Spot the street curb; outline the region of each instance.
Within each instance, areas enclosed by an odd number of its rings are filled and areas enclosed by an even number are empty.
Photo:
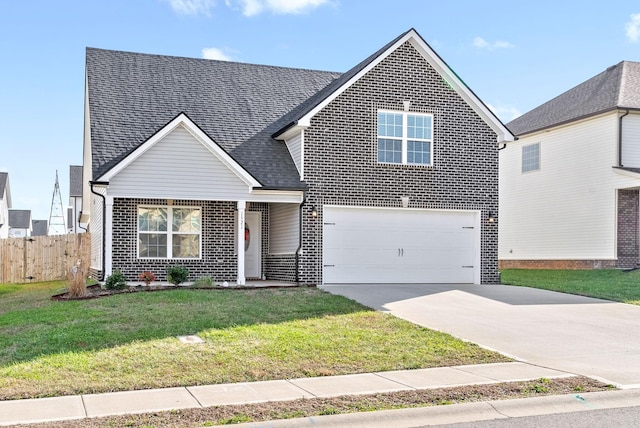
[[[318,428],[339,426],[343,428],[385,428],[391,426],[395,428],[407,428],[419,426],[428,426],[489,420],[574,412],[594,410],[640,406],[640,389],[628,389],[624,390],[593,392],[589,393],[489,401],[483,402],[404,409],[322,416],[282,420],[249,423],[234,425],[235,428],[300,428],[309,427]]]

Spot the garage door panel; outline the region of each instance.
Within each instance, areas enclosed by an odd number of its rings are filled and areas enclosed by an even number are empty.
[[[412,283],[446,282],[473,283],[476,267],[478,233],[475,227],[476,212],[466,211],[447,211],[371,208],[325,207],[323,233],[324,283]]]

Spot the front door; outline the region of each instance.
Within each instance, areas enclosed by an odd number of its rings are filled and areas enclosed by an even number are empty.
[[[245,212],[245,277],[253,279],[261,279],[262,275],[261,266],[261,250],[262,246],[261,239],[261,212]]]

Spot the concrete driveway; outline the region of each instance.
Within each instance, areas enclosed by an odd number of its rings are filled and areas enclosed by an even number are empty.
[[[388,285],[376,284],[332,285],[320,287],[334,294],[342,295],[375,309],[388,312],[422,326],[441,331],[529,363],[590,377],[624,388],[640,388],[640,306],[636,306],[530,288],[500,285],[434,285],[398,284]]]

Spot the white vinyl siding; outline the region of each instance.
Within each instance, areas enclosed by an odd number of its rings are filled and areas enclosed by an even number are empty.
[[[299,205],[295,204],[271,204],[270,209],[269,222],[269,254],[294,254],[299,246],[300,219],[299,214]]]
[[[617,140],[618,118],[617,113],[611,113],[567,126],[560,127],[537,134],[522,137],[500,151],[499,259],[534,260],[557,259],[609,260],[616,258],[616,189],[636,186],[640,184],[639,180],[616,174],[612,167],[617,165]],[[540,141],[544,156],[544,168],[534,174],[521,174],[521,147]]]
[[[229,169],[230,168],[197,140],[183,127],[178,127],[134,161],[110,180],[109,195],[116,197],[132,197],[207,200],[215,199],[222,200],[237,200],[238,196],[249,195],[249,186]]]
[[[300,175],[301,181],[304,177],[303,168],[303,140],[304,136],[303,131],[291,138],[286,140],[285,143]]]
[[[634,114],[633,113],[622,118],[622,166],[630,168],[640,168],[640,114]]]

